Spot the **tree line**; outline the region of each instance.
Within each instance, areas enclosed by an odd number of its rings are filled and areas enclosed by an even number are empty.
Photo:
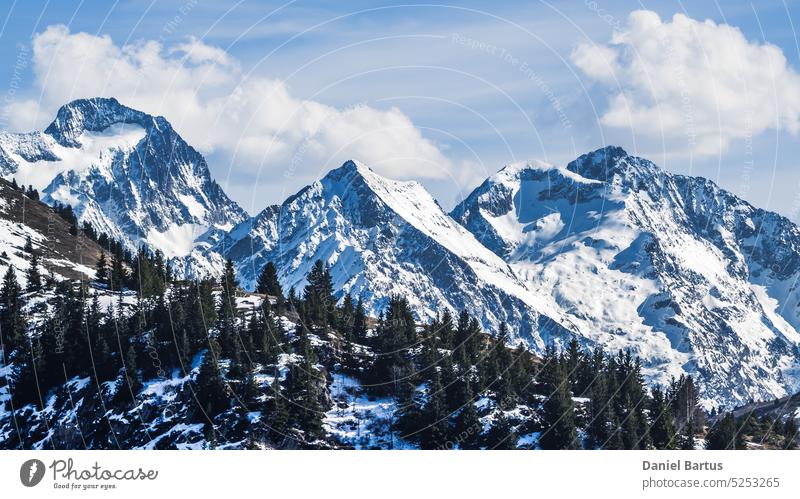
[[[215,429],[225,420],[247,428],[252,413],[259,413],[265,429],[257,437],[279,446],[291,441],[314,447],[331,440],[325,429],[325,412],[331,409],[329,394],[332,372],[342,372],[356,379],[370,396],[391,398],[397,404],[387,428],[396,438],[426,449],[462,448],[641,449],[744,448],[746,435],[774,435],[771,441],[778,447],[793,447],[797,430],[792,421],[752,418],[746,423],[728,414],[709,424],[692,377],[682,376],[663,387],[646,385],[640,360],[629,351],[586,350],[574,339],[561,348],[549,345],[542,356],[533,355],[520,341],[514,347],[511,332],[504,323],[494,335],[485,334],[478,320],[465,311],[455,315],[445,309],[427,324],[417,320],[406,297],[394,295],[376,319],[367,316],[364,302],[345,293],[339,300],[334,292],[330,269],[318,260],[312,267],[301,290],[282,289],[275,264],[267,262],[257,278],[256,292],[264,298],[258,306],[244,306],[233,262],[227,261],[220,279],[175,280],[162,254],[141,250],[127,259],[123,254],[98,262],[95,283],[114,291],[126,289],[130,292],[105,294],[91,289],[86,282],[42,279],[35,251],[30,251],[25,290],[9,265],[0,288],[0,332],[7,362],[14,366],[10,390],[15,407],[31,404],[43,406],[46,393],[76,375],[115,385],[112,402],[121,406],[134,405],[146,380],[196,372],[191,381],[195,398],[190,420],[205,423],[208,441],[216,441]],[[27,318],[32,315],[42,319],[32,326]],[[35,299],[46,293],[48,300]]]

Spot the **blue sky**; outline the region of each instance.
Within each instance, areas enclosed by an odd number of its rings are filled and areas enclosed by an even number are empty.
[[[88,92],[115,94],[125,103],[155,114],[164,114],[191,143],[206,153],[213,173],[233,197],[252,213],[285,197],[353,154],[390,177],[420,179],[446,209],[507,162],[538,158],[561,165],[586,151],[615,143],[670,170],[707,177],[761,207],[778,211],[797,221],[800,213],[797,123],[800,107],[792,96],[800,94],[800,51],[794,29],[800,30],[800,5],[796,2],[623,2],[602,0],[562,2],[460,2],[443,5],[405,5],[394,2],[212,2],[183,0],[150,2],[100,1],[5,2],[0,11],[4,24],[0,39],[0,89],[4,94],[2,127],[21,130],[46,125],[61,102]],[[121,70],[113,61],[115,57],[130,58]],[[636,10],[652,11],[646,15],[629,17]],[[732,57],[724,49],[738,46]],[[612,42],[613,31],[624,34]],[[656,38],[662,45],[647,47]],[[672,20],[677,12],[686,20]]]

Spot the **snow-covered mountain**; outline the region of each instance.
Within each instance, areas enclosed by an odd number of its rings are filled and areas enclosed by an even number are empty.
[[[645,159],[630,156],[619,147],[607,147],[582,156],[563,168],[539,163],[511,164],[488,179],[450,213],[486,246],[511,265],[516,274],[538,295],[551,298],[553,307],[569,318],[586,341],[614,348],[631,348],[645,360],[647,377],[660,382],[686,371],[699,377],[706,403],[733,405],[753,399],[761,400],[796,392],[800,381],[800,289],[800,229],[784,217],[754,207],[706,179],[670,174]]]
[[[234,260],[242,285],[251,290],[264,263],[274,261],[284,288],[301,289],[316,258],[330,264],[338,298],[347,292],[363,299],[370,313],[378,315],[393,292],[407,296],[421,321],[431,318],[444,307],[468,310],[493,332],[503,320],[536,350],[549,341],[577,336],[585,346],[602,345],[610,349],[631,348],[644,359],[646,376],[661,383],[684,372],[698,375],[708,405],[728,405],[780,396],[800,390],[800,229],[785,218],[756,208],[704,179],[671,174],[616,147],[603,148],[560,167],[535,162],[509,165],[483,183],[448,215],[420,184],[386,179],[352,160],[283,202],[249,218],[212,179],[204,158],[177,134],[166,120],[126,107],[113,99],[95,98],[74,101],[61,108],[52,124],[43,131],[24,134],[0,133],[0,176],[41,190],[44,202],[71,204],[79,219],[135,248],[140,245],[162,250],[180,275],[217,274],[226,258]]]
[[[163,251],[167,257],[184,257],[196,252],[196,262],[207,262],[201,251],[213,241],[219,231],[228,229],[247,218],[242,209],[228,197],[212,178],[204,157],[184,141],[165,119],[126,107],[113,98],[93,98],[74,101],[60,108],[55,119],[44,131],[24,134],[0,133],[0,175],[8,179],[14,177],[20,184],[31,185],[43,192],[43,200],[50,204],[57,202],[72,205],[80,222],[88,221],[97,229],[124,242],[131,250],[141,245]],[[207,264],[212,270],[219,262]],[[204,269],[197,265],[188,271]]]
[[[255,217],[235,227],[216,249],[237,264],[240,281],[251,289],[259,271],[267,261],[273,261],[279,269],[279,276],[286,290],[293,286],[300,290],[314,261],[320,259],[330,265],[335,289],[340,297],[345,293],[362,298],[370,311],[376,315],[383,310],[391,294],[399,293],[409,298],[420,319],[430,319],[446,307],[457,311],[465,308],[482,320],[485,326],[494,331],[503,320],[518,328],[521,337],[540,347],[544,341],[567,335],[569,324],[548,312],[547,302],[529,290],[503,260],[483,246],[467,231],[446,214],[426,190],[417,182],[401,182],[383,178],[364,165],[350,161],[288,199],[281,206],[271,206]]]

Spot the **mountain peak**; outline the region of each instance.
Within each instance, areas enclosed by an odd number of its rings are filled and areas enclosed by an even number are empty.
[[[45,129],[45,133],[51,136],[60,144],[67,147],[81,147],[78,139],[83,132],[88,131],[98,132],[116,124],[137,124],[146,129],[155,119],[151,115],[125,106],[114,98],[95,97],[86,99],[78,99],[64,105],[59,109],[53,122]]]
[[[355,175],[374,174],[374,172],[366,165],[354,159],[351,159],[346,161],[339,167],[329,171],[325,178],[329,178],[335,180],[339,180],[349,176]]]
[[[563,175],[574,177],[573,172],[569,172],[562,166],[558,166],[548,162],[540,160],[529,160],[518,162],[510,163],[506,165],[486,180],[485,185],[487,188],[493,184],[514,185],[522,179],[529,178],[551,170],[558,171]]]
[[[556,168],[553,164],[539,160],[529,160],[527,161],[515,162],[507,164],[496,173],[492,178],[517,178],[523,173],[530,170],[547,170]]]
[[[413,192],[424,197],[429,195],[418,181],[407,181],[391,179],[376,172],[367,165],[356,160],[348,160],[340,167],[330,171],[322,180],[323,183],[331,183],[348,190],[361,191],[365,188],[379,196],[386,195],[390,193],[404,192],[407,194]]]
[[[629,156],[625,150],[618,146],[610,145],[582,155],[567,165],[567,170],[574,172],[586,178],[603,181],[608,179],[618,172],[620,162]]]

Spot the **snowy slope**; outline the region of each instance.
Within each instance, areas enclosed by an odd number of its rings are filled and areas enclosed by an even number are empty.
[[[610,147],[582,156],[563,168],[540,164],[512,164],[488,179],[451,213],[491,250],[506,260],[520,277],[539,294],[552,297],[560,312],[571,318],[585,340],[612,348],[631,348],[646,361],[646,375],[660,383],[686,371],[699,376],[708,405],[732,405],[749,400],[771,398],[795,392],[800,384],[797,279],[800,275],[800,231],[791,222],[775,214],[759,210],[707,180],[670,174],[644,159],[629,156],[621,148]]]
[[[467,231],[448,216],[424,188],[416,182],[398,182],[381,177],[364,165],[350,161],[288,199],[280,206],[269,207],[256,217],[238,225],[216,249],[236,262],[240,280],[251,289],[259,270],[268,260],[276,263],[282,283],[287,290],[293,286],[300,290],[314,261],[320,259],[331,266],[334,285],[340,297],[347,292],[363,299],[369,310],[376,315],[382,311],[392,293],[400,293],[409,298],[420,319],[430,319],[446,307],[456,311],[466,308],[481,319],[487,328],[494,331],[503,320],[518,328],[522,337],[539,347],[547,340],[568,334],[569,324],[550,314],[549,300],[540,298],[526,287],[503,260],[483,246]]]
[[[87,238],[73,236],[69,231],[69,224],[42,203],[27,198],[22,192],[15,190],[5,180],[0,180],[0,273],[4,274],[8,266],[14,267],[18,280],[23,287],[27,284],[25,277],[30,265],[30,254],[25,251],[26,242],[30,238],[31,246],[37,253],[40,259],[40,270],[44,275],[51,273],[58,280],[65,278],[84,278],[94,275],[94,268],[101,251],[99,246]]]
[[[74,101],[62,107],[54,120],[43,133],[17,134],[0,133],[0,173],[7,179],[14,177],[21,184],[30,184],[42,191],[45,203],[61,202],[73,206],[80,222],[88,221],[97,229],[123,241],[133,250],[143,244],[153,250],[159,249],[168,257],[182,257],[193,252],[197,245],[196,241],[210,229],[227,229],[245,219],[245,214],[211,178],[205,159],[181,138],[163,117],[155,117],[124,106],[114,99],[93,98]]]

